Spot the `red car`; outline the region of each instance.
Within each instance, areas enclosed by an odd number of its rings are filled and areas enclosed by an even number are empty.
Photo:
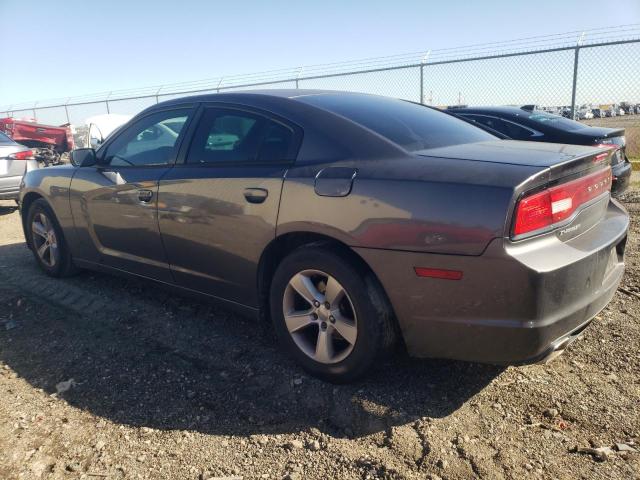
[[[0,118],[0,132],[4,133],[16,142],[34,149],[39,149],[36,153],[46,163],[56,163],[62,153],[69,152],[74,148],[73,136],[69,126],[51,126],[25,120],[19,120],[10,117],[6,118]]]

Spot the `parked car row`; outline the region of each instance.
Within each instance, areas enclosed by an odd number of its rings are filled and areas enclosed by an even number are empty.
[[[593,106],[584,105],[576,109],[573,115],[576,119],[583,120],[587,120],[595,118],[603,118],[630,115],[635,115],[640,114],[640,104],[632,104],[625,102],[620,104],[616,104]],[[562,107],[544,107],[539,109],[550,113],[559,115],[568,118],[572,118],[572,109],[568,106]]]

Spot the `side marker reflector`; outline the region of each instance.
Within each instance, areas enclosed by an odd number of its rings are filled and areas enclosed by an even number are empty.
[[[428,268],[418,267],[414,267],[415,272],[417,276],[422,277],[435,278],[439,279],[454,280],[461,280],[463,277],[463,273],[462,271],[442,269]]]

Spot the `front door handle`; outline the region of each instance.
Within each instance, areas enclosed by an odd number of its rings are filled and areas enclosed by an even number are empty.
[[[144,189],[142,189],[138,191],[138,199],[142,202],[147,203],[151,201],[153,197],[153,192],[150,190]]]
[[[244,196],[249,203],[258,204],[264,202],[268,196],[268,190],[261,188],[246,188],[244,192]]]

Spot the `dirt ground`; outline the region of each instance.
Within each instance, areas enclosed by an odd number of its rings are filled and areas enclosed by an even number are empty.
[[[269,329],[215,306],[178,296],[149,283],[87,272],[61,282],[41,275],[23,242],[18,213],[9,201],[0,203],[0,479],[207,479],[220,477],[227,479],[508,479],[531,478],[576,479],[640,479],[640,311],[640,185],[637,179],[625,202],[633,218],[627,251],[628,272],[615,299],[570,349],[551,364],[504,368],[447,361],[411,360],[400,354],[359,384],[332,386],[307,376],[277,349]]]

